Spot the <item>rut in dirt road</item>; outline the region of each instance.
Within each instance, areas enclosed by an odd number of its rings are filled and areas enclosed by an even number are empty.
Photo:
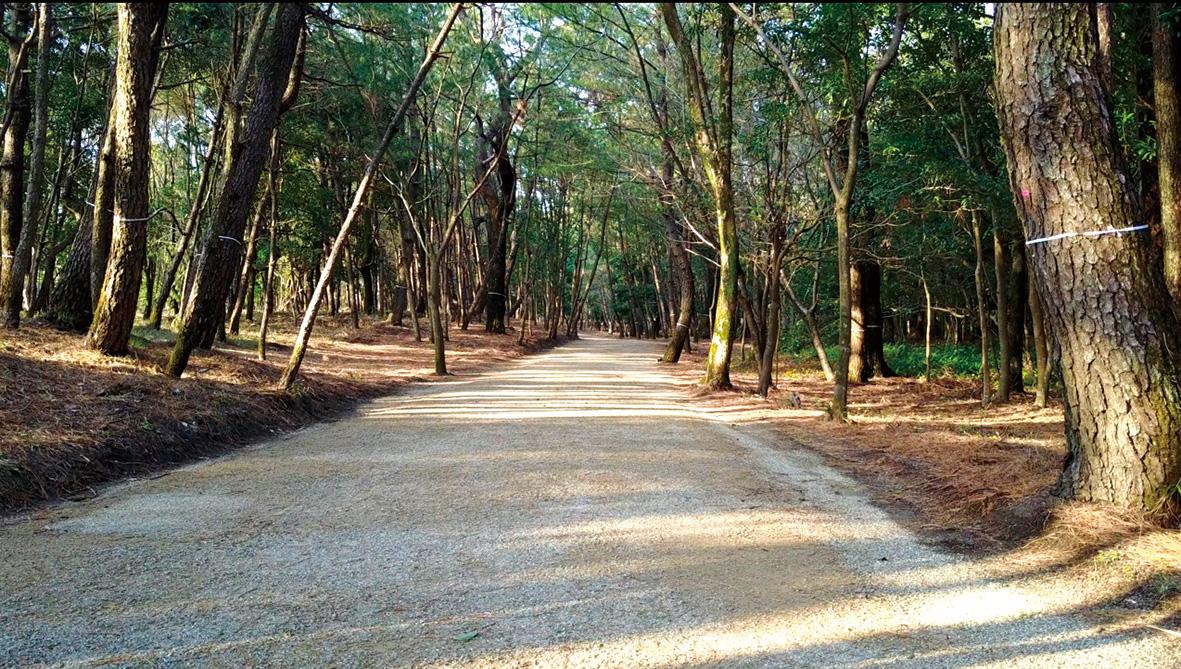
[[[655,344],[595,337],[505,366],[495,373],[433,383],[368,404],[355,417],[310,429],[163,477],[119,486],[87,502],[65,505],[0,528],[0,666],[683,667],[1176,667],[1181,657],[1159,637],[1106,632],[1085,617],[1069,614],[1070,595],[981,580],[970,562],[924,547],[863,497],[855,483],[823,466],[815,456],[734,422],[737,410],[688,399],[686,384],[666,374]]]

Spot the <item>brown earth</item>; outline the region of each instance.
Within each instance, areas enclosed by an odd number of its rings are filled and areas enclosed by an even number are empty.
[[[849,387],[849,424],[828,420],[827,408],[833,391],[815,363],[801,363],[785,356],[778,362],[778,382],[766,401],[756,397],[757,369],[753,360],[741,361],[736,348],[732,392],[696,393],[712,402],[722,402],[749,422],[771,426],[787,443],[800,444],[820,454],[830,466],[855,476],[875,502],[891,511],[893,518],[929,542],[970,556],[991,556],[1002,573],[1063,570],[1066,584],[1086,582],[1099,591],[1134,593],[1127,600],[1133,608],[1173,611],[1181,617],[1181,532],[1106,507],[1064,502],[1052,494],[1066,454],[1061,402],[1054,397],[1047,408],[1034,407],[1032,393],[1015,394],[1009,403],[981,407],[978,382],[969,379],[937,378],[928,383],[912,378],[877,379]],[[706,349],[698,348],[675,367],[680,378],[690,380],[700,377]]]
[[[256,361],[254,339],[235,339],[209,352],[196,352],[184,377],[176,380],[160,372],[171,347],[171,333],[137,329],[137,335],[149,335],[152,340],[138,340],[132,356],[111,359],[83,347],[83,336],[32,323],[0,337],[0,511],[10,511],[55,498],[92,496],[98,485],[127,476],[152,473],[166,466],[217,453],[252,440],[347,412],[361,399],[386,394],[410,382],[434,379],[430,343],[414,341],[412,330],[369,319],[354,331],[349,318],[321,318],[297,385],[290,393],[274,387],[288,358],[296,324],[286,317],[276,320],[266,361]],[[493,335],[474,330],[452,330],[447,348],[450,371],[465,375],[549,346],[553,343],[535,336],[519,347],[516,333]]]

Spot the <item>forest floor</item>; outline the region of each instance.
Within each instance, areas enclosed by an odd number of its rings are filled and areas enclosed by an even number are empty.
[[[928,541],[966,555],[983,556],[1023,569],[1061,569],[1071,583],[1086,582],[1102,591],[1128,593],[1124,605],[1169,612],[1174,626],[1181,626],[1181,531],[1163,528],[1138,518],[1095,506],[1062,502],[1051,495],[1066,456],[1061,402],[1054,398],[1045,409],[1034,406],[1032,393],[1015,393],[1010,402],[981,407],[978,381],[938,377],[928,383],[916,378],[892,377],[850,387],[848,425],[827,420],[832,384],[825,380],[815,360],[800,362],[785,356],[778,361],[778,382],[767,401],[756,397],[757,367],[752,359],[741,363],[736,349],[733,379],[736,392],[696,393],[746,412],[750,420],[773,426],[779,434],[824,456],[826,463],[857,478],[877,503],[893,511],[895,518]],[[694,350],[676,368],[681,379],[695,379],[703,365],[705,350]]]
[[[678,669],[781,667],[854,667],[865,669],[1066,668],[1084,666],[1173,669],[1181,664],[1181,652],[1160,614],[1123,604],[1135,595],[1068,580],[1056,569],[1021,567],[987,556],[958,555],[926,543],[867,495],[867,485],[826,465],[821,456],[762,424],[775,405],[693,396],[694,383],[673,366],[657,364],[658,344],[590,335],[558,349],[363,403],[354,414],[172,471],[169,476],[112,486],[93,499],[50,507],[0,526],[0,665],[41,667],[274,666],[376,666],[451,669],[559,668]]]
[[[295,389],[287,394],[274,388],[288,359],[297,322],[280,315],[272,327],[266,362],[255,359],[254,324],[244,324],[244,336],[219,345],[212,351],[196,351],[184,376],[179,381],[160,372],[174,340],[171,331],[136,327],[131,356],[111,359],[83,347],[83,337],[31,322],[0,336],[0,498],[0,512],[10,511],[48,500],[94,496],[99,485],[131,475],[152,475],[164,467],[221,452],[255,439],[343,414],[361,399],[386,394],[407,383],[434,380],[430,343],[414,341],[413,330],[367,319],[355,330],[349,317],[321,317]],[[517,333],[497,335],[455,329],[447,346],[449,369],[454,373],[470,373],[553,345],[540,337],[530,337],[523,346],[517,344]]]

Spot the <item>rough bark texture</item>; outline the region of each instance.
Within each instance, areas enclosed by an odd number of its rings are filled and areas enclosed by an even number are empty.
[[[149,114],[157,61],[156,46],[161,35],[168,8],[166,3],[127,3],[118,5],[118,46],[111,134],[113,138],[114,218],[111,251],[94,316],[87,338],[87,345],[109,355],[126,354],[137,309],[141,278],[147,247],[149,168]]]
[[[37,38],[38,49],[35,91],[35,116],[33,142],[30,153],[28,177],[23,208],[24,219],[12,260],[11,271],[5,278],[6,287],[3,322],[6,327],[18,328],[23,307],[23,291],[25,279],[29,272],[32,258],[32,250],[42,212],[44,162],[48,122],[49,56],[52,45],[52,6],[48,3],[38,3]]]
[[[1049,378],[1050,373],[1049,346],[1041,305],[1041,301],[1034,281],[1028,281],[1028,297],[1036,357],[1036,386],[1035,405],[1040,408],[1046,407],[1048,400]]]
[[[30,88],[26,72],[29,47],[24,41],[30,29],[31,17],[30,4],[20,2],[14,12],[15,35],[9,36],[9,64],[7,100],[9,124],[4,132],[2,153],[0,153],[0,299],[4,312],[1,316],[6,327],[18,327],[20,314],[22,283],[14,270],[24,221],[23,203],[25,168],[25,145],[31,118]]]
[[[1164,269],[1166,285],[1174,301],[1181,302],[1181,36],[1176,25],[1170,25],[1160,19],[1165,7],[1164,3],[1153,3],[1153,62],[1155,126],[1158,144],[1158,167],[1161,228],[1162,232]]]
[[[1067,238],[1031,244],[1028,259],[1058,355],[1063,379],[1068,455],[1058,492],[1070,497],[1148,511],[1176,510],[1176,488],[1181,475],[1181,359],[1177,347],[1178,322],[1169,306],[1159,264],[1153,261],[1147,235],[1131,234]],[[1133,197],[1120,164],[1113,119],[1105,97],[1097,58],[1098,40],[1086,5],[1000,5],[995,34],[998,115],[1017,207],[1029,241],[1060,233],[1124,228],[1136,224]]]
[[[260,177],[269,157],[268,144],[278,119],[304,22],[304,5],[296,3],[279,5],[267,43],[261,50],[257,71],[257,83],[252,105],[242,130],[225,150],[234,157],[225,165],[216,209],[202,245],[190,298],[184,306],[182,321],[167,369],[170,375],[181,376],[193,349],[200,345],[210,345],[224,319],[226,298],[243,248],[242,238]]]

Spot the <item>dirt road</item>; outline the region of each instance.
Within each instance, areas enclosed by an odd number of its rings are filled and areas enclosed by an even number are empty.
[[[982,579],[971,562],[925,547],[862,496],[854,483],[822,465],[814,455],[733,423],[732,409],[687,400],[685,386],[661,371],[653,344],[591,337],[482,375],[432,383],[367,405],[353,418],[318,426],[153,480],[125,483],[92,500],[60,507],[0,526],[0,666],[623,667],[1177,667],[1181,658],[1176,642],[1154,632],[1111,633],[1087,616],[1070,613],[1072,595]]]

